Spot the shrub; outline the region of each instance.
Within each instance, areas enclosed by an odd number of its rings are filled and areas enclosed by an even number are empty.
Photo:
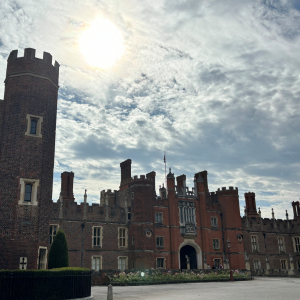
[[[67,244],[66,238],[64,233],[63,230],[59,229],[55,237],[50,249],[49,256],[48,269],[60,268],[69,267],[68,247]]]
[[[91,293],[91,273],[89,269],[79,268],[61,268],[63,269],[41,270],[0,270],[0,299],[21,300],[43,299],[44,300],[56,300],[88,297]]]

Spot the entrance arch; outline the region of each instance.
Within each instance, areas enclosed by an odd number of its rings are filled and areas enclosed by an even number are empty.
[[[202,260],[201,249],[196,243],[192,241],[182,243],[179,247],[178,255],[179,261],[179,268],[182,269],[187,269],[187,261],[186,254],[189,258],[190,266],[190,269],[202,269]]]

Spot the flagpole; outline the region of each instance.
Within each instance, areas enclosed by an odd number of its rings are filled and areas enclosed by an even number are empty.
[[[167,185],[166,174],[166,153],[164,150],[164,156],[165,170],[165,186],[167,189]]]

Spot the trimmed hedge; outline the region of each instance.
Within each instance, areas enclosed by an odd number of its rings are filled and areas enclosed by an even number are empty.
[[[64,231],[60,229],[59,229],[54,239],[50,249],[49,255],[48,268],[50,268],[48,269],[69,267],[68,247]]]
[[[46,300],[53,300],[70,299],[87,297],[91,295],[91,272],[89,269],[81,268],[61,268],[63,269],[43,270],[0,270],[0,299],[11,300],[37,300],[41,299]]]

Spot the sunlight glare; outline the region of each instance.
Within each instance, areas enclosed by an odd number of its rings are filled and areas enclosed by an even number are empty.
[[[111,67],[122,55],[124,51],[124,43],[123,38],[121,33],[113,23],[108,20],[104,19],[97,19],[90,25],[88,29],[83,32],[81,36],[79,41],[80,49],[88,63],[94,66],[105,69]]]

